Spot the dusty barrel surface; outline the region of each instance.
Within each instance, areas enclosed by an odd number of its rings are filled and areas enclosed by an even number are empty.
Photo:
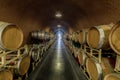
[[[78,59],[81,66],[85,66],[87,56],[86,55],[84,52],[85,51],[79,51],[78,55]]]
[[[85,44],[86,42],[87,30],[83,29],[81,30],[80,30],[77,37],[80,44]]]
[[[120,22],[119,22],[115,25],[114,26],[111,31],[109,37],[109,42],[111,47],[116,53],[120,55]]]
[[[0,80],[13,80],[13,75],[11,71],[7,70],[1,70],[0,73]]]
[[[93,48],[98,49],[102,48],[102,49],[106,50],[110,48],[109,43],[109,39],[108,41],[110,31],[112,27],[112,25],[102,25],[98,26],[92,27],[88,30],[87,38],[87,42],[89,46]]]
[[[102,80],[104,76],[112,72],[113,72],[114,65],[110,63],[113,61],[109,61],[113,58],[102,58],[102,62],[100,63],[96,60],[93,58],[87,58],[86,63],[86,68],[89,75],[92,80]]]
[[[13,50],[18,48],[22,45],[23,39],[23,33],[21,29],[15,25],[10,23],[2,22],[0,22],[0,48],[2,49]]]
[[[120,74],[118,73],[110,73],[112,74],[107,74],[104,78],[104,80],[120,80]]]

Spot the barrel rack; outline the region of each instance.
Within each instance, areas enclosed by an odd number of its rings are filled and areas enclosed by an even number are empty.
[[[16,67],[18,71],[19,70],[20,64],[20,62],[17,62],[17,65],[16,62],[16,61],[22,59],[22,57],[28,54],[28,47],[26,44],[25,46],[15,50],[9,51],[0,50],[0,60],[1,58],[0,63],[0,68],[1,70],[8,69],[8,70],[12,68],[12,69],[16,69]],[[21,80],[23,78],[20,77],[17,79]],[[15,65],[11,65],[11,64],[15,64]],[[8,59],[9,58],[11,59]],[[29,64],[28,63],[28,65],[29,65]],[[12,73],[13,73],[13,72],[12,71]]]
[[[69,46],[67,47],[71,50],[72,54],[73,55],[74,55],[75,59],[76,59],[75,55],[73,54],[75,54],[77,53],[77,49],[79,49],[79,51],[84,51],[84,53],[88,56],[86,57],[90,57],[94,59],[95,59],[96,62],[100,64],[101,67],[102,61],[102,54],[104,54],[104,51],[101,49],[95,49],[91,48],[85,44],[83,46],[82,44],[80,48],[77,48],[73,45],[71,40],[66,41],[68,40],[63,41],[65,42],[66,46]],[[107,55],[111,54],[115,56],[116,56],[115,65],[114,70],[113,68],[113,72],[110,73],[115,73],[120,74],[120,55],[115,55],[115,53],[108,53]],[[87,71],[86,66],[84,66],[80,65],[80,67],[83,71],[84,75],[85,74],[88,79],[88,80],[92,80],[90,75],[89,75]],[[101,78],[99,78],[99,80],[103,80],[105,76],[103,78],[102,67],[101,70],[101,74],[100,72]],[[78,64],[79,64],[79,63],[77,60]],[[77,54],[78,55],[80,53]],[[76,50],[76,53],[75,52]]]
[[[85,55],[87,55],[86,59],[87,57],[91,58],[90,57],[94,58],[97,62],[97,63],[101,63],[101,60],[102,56],[101,58],[102,50],[101,49],[97,50],[98,49],[93,49],[85,45],[81,45],[81,46],[80,50],[83,51],[84,51]],[[84,70],[83,71],[88,79],[88,80],[92,80],[91,77],[87,71],[86,64],[85,66],[81,66],[80,64],[80,68]],[[94,54],[98,55],[99,56],[94,56]]]
[[[6,67],[10,67],[5,65],[9,64],[11,62],[16,60],[20,58],[24,55],[28,53],[27,45],[25,45],[25,46],[16,50],[10,51],[5,51],[1,50],[0,53],[1,60],[0,63],[0,68]],[[9,54],[13,53],[16,52],[16,57],[15,57],[10,60],[6,60],[6,56]],[[24,52],[23,53],[20,51],[24,50]],[[15,56],[14,54],[13,56]]]
[[[47,49],[49,49],[49,47],[53,44],[54,40],[50,40],[48,43],[42,44],[35,44],[29,45],[29,52],[28,53],[32,60],[31,62],[32,64],[32,70],[36,69],[35,68],[36,66],[37,68],[37,66],[42,60],[45,55],[45,51],[46,53]]]
[[[102,49],[94,49],[90,48],[90,53],[88,52],[87,52],[86,48],[89,48],[88,46],[84,45],[84,50],[87,55],[88,56],[92,57],[98,61],[98,63],[100,63],[101,65],[102,59],[102,52],[103,54]],[[116,59],[115,63],[114,72],[119,73],[120,73],[120,55],[116,55]],[[94,51],[99,52],[97,54],[99,55],[97,57],[93,55]],[[111,54],[111,53],[110,52],[110,54]],[[115,54],[115,53],[114,52],[114,54]]]
[[[32,64],[32,69],[33,67],[32,72],[38,64],[39,63],[40,63],[44,55],[45,57],[45,54],[44,54],[51,45],[53,44],[54,40],[50,40],[50,41],[44,44],[38,44],[26,45],[18,49],[9,51],[5,50],[0,50],[0,70],[8,70],[12,73],[12,78],[10,80],[22,80],[22,79],[24,76],[26,80],[28,77],[28,70],[30,66],[31,62]],[[20,65],[21,67],[21,62],[24,56],[25,56],[29,57],[27,58],[28,60],[26,61],[29,61],[25,72],[20,74],[19,74],[20,72],[19,71]],[[13,75],[16,74],[18,77],[14,79],[13,78],[14,76]],[[38,50],[36,51],[38,52],[34,52],[34,49]],[[25,64],[24,67],[22,66],[23,68],[27,66]],[[16,71],[18,73],[15,73]],[[22,65],[24,64],[23,62]],[[39,60],[36,60],[37,59]]]

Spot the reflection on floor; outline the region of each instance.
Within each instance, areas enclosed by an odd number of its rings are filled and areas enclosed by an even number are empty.
[[[28,80],[87,80],[87,79],[82,72],[79,67],[76,63],[69,51],[65,46],[62,40],[63,39],[58,39],[51,47],[48,51],[48,55],[46,57],[43,61],[42,64],[38,65],[38,66],[30,75]]]

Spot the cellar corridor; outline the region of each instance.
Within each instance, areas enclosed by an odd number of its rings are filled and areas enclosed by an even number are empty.
[[[0,80],[120,80],[120,0],[0,0]]]
[[[69,54],[70,52],[66,46],[65,45],[62,39],[60,38],[59,37],[53,45],[52,45],[48,51],[48,55],[47,55],[41,65],[40,63],[37,68],[31,73],[29,79],[27,80],[87,80],[82,71],[82,69],[81,71],[78,65],[74,59],[71,54]]]

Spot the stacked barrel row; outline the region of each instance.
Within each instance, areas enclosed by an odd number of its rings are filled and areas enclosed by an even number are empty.
[[[40,63],[42,61],[46,54],[46,52],[51,45],[52,45],[54,41],[54,37],[53,33],[47,32],[40,30],[35,30],[37,31],[32,31],[30,35],[32,39],[33,43],[30,45],[29,46],[29,55],[31,58],[31,62],[30,66],[31,65],[29,70],[29,74],[31,72],[37,67],[38,63]]]
[[[49,40],[54,38],[54,35],[51,33],[46,32],[44,31],[38,30],[36,31],[32,31],[31,33],[31,37],[38,40],[43,41],[49,41]]]
[[[120,22],[118,22],[118,23],[114,25],[114,24],[103,25],[91,27],[87,29],[83,29],[79,31],[75,32],[71,34],[66,35],[67,40],[69,48],[74,52],[74,55],[77,55],[78,61],[80,65],[88,74],[90,79],[95,80],[120,80],[120,74],[116,72],[118,72],[120,71],[120,67],[115,67],[120,65],[119,61],[119,57],[117,60],[116,56],[117,58],[120,54],[120,46],[119,48],[120,42]],[[77,42],[81,44],[81,47],[79,49],[74,46],[74,44],[70,44],[71,43],[74,41]],[[84,47],[87,46],[89,47]],[[72,47],[70,46],[72,45]]]
[[[30,74],[37,66],[38,64],[39,63],[43,60],[45,56],[47,51],[52,44],[53,44],[54,40],[52,38],[49,42],[42,44],[35,44],[29,45],[29,55],[31,59],[31,63],[30,66],[31,64],[29,71]]]
[[[0,22],[0,80],[12,80],[16,78],[17,77],[24,76],[27,72],[29,68],[30,62],[30,58],[27,54],[27,52],[26,47],[20,48],[22,44],[23,40],[23,33],[21,29],[19,29],[21,28],[15,25],[15,24],[3,22]]]

